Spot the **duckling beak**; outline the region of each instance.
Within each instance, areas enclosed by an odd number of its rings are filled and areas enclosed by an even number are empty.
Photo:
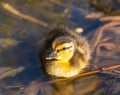
[[[57,51],[53,51],[53,52],[48,55],[47,55],[45,59],[48,60],[56,59],[55,58],[56,54],[57,56]]]

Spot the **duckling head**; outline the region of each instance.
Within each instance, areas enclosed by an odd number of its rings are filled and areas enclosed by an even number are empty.
[[[46,56],[46,60],[55,60],[59,62],[67,62],[73,57],[75,50],[75,42],[72,38],[63,36],[64,37],[59,37],[54,40],[52,44],[52,46],[53,52],[52,52],[48,55]]]

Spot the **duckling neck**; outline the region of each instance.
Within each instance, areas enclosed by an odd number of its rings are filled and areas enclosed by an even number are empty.
[[[59,77],[70,77],[75,75],[79,73],[79,69],[74,68],[76,67],[71,66],[71,63],[69,62],[61,62],[57,61],[59,62],[52,62],[48,64],[47,64],[46,68],[47,67],[46,69],[48,70],[46,70],[49,75],[51,75]]]

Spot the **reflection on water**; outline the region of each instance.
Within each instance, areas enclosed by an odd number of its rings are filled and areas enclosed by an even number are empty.
[[[102,81],[101,80],[98,76],[94,75],[92,75],[90,76],[84,77],[75,79],[71,79],[66,81],[62,81],[56,82],[50,85],[46,84],[42,85],[38,84],[39,85],[35,84],[36,85],[32,84],[26,89],[24,93],[26,94],[24,95],[104,95],[104,89],[100,87]],[[31,93],[33,94],[30,94]]]
[[[92,0],[86,1],[88,0],[75,0],[77,1],[69,0],[34,0],[36,1],[30,0],[1,0],[0,3],[0,60],[0,95],[104,95],[104,90],[103,88],[107,89],[108,93],[111,93],[109,90],[107,86],[112,86],[113,78],[116,83],[115,77],[114,79],[113,76],[109,76],[97,75],[93,75],[80,78],[63,82],[63,81],[54,84],[48,85],[37,85],[37,84],[41,82],[47,81],[50,79],[46,76],[45,76],[40,65],[40,61],[38,58],[37,53],[40,45],[38,43],[45,35],[54,24],[63,24],[69,27],[74,29],[80,27],[84,28],[84,34],[85,34],[99,27],[102,23],[94,18],[96,14],[98,18],[105,15],[104,14],[100,15],[96,13],[92,16],[89,14],[96,12],[96,9],[100,6],[96,7],[94,3],[100,0],[93,0],[95,2],[90,2]],[[119,39],[120,38],[119,33],[118,23],[111,23],[101,28],[100,28],[95,32],[88,35],[88,38],[91,45],[92,49],[91,49],[94,55],[93,62],[104,63],[110,62],[114,63],[118,63],[120,54]],[[114,26],[111,30],[112,32],[113,30],[115,35],[110,35],[104,34],[105,32],[100,31],[105,31],[107,26],[107,33],[110,31],[108,28],[113,26]],[[100,79],[101,76],[106,78],[111,84],[106,81],[101,89],[101,83],[104,81]],[[115,7],[116,3],[120,1],[119,0],[114,3],[109,3],[111,4],[117,9],[119,7]],[[103,53],[100,47],[104,46],[105,49]],[[113,93],[119,93],[119,90],[115,91],[115,89]],[[112,45],[107,43],[112,42]],[[96,4],[103,4],[101,2]],[[93,8],[89,5],[92,4]],[[114,84],[113,87],[117,87]],[[116,49],[116,44],[118,49]],[[117,73],[120,71],[118,69]],[[111,87],[112,91],[114,89]],[[108,12],[111,12],[112,9]],[[118,13],[120,11],[116,11]],[[31,85],[35,83],[35,85]],[[105,2],[110,1],[108,0]],[[112,57],[109,56],[112,55]],[[25,89],[22,88],[25,87]],[[97,39],[100,38],[102,39]],[[113,40],[110,39],[115,39]]]
[[[104,91],[101,87],[100,89],[100,84],[102,81],[96,76],[87,76],[89,77],[78,78],[78,79],[66,81],[57,83],[54,84],[52,93],[54,93],[51,95],[103,95]]]

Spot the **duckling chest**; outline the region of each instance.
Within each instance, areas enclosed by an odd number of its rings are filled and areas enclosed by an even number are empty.
[[[77,74],[79,71],[74,68],[70,65],[70,62],[64,62],[66,63],[60,62],[54,62],[46,64],[46,70],[49,75],[51,75],[61,77],[69,77]]]

